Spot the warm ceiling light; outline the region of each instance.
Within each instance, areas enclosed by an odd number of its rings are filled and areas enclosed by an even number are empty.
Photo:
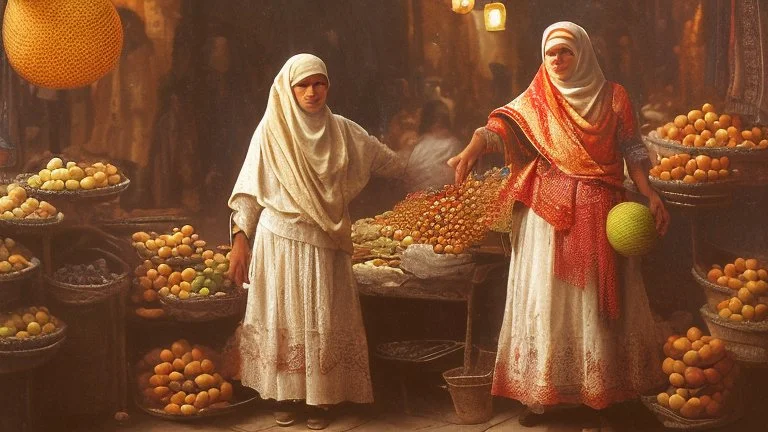
[[[466,14],[472,11],[474,6],[475,2],[474,0],[452,0],[452,10],[457,13],[462,14]]]
[[[488,31],[500,31],[505,30],[506,12],[504,4],[497,2],[486,4],[484,8],[484,17],[486,29]]]

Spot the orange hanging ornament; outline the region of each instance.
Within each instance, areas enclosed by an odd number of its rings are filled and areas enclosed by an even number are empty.
[[[32,84],[42,87],[61,89],[81,87],[96,81],[114,68],[120,58],[123,42],[122,26],[115,7],[109,0],[8,0],[3,21],[3,41],[9,62],[16,72]]]

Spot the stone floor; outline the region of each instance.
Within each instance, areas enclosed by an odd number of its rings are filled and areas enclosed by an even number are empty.
[[[331,432],[353,431],[358,432],[396,431],[487,432],[581,432],[578,415],[567,411],[550,414],[544,423],[531,428],[519,426],[518,417],[523,407],[516,402],[503,399],[494,400],[494,416],[483,424],[461,425],[455,413],[449,395],[432,395],[425,398],[413,400],[409,414],[404,412],[398,401],[382,402],[374,406],[342,406],[338,415],[327,430]],[[131,420],[122,426],[111,420],[89,426],[81,425],[56,428],[52,425],[41,429],[47,431],[60,430],[68,432],[183,432],[206,431],[238,432],[277,431],[291,432],[308,430],[302,421],[290,427],[279,427],[275,425],[269,405],[265,402],[256,402],[228,416],[184,423],[169,421],[150,416],[140,411],[131,411]],[[653,432],[665,430],[638,404],[631,404],[614,411],[606,420],[611,426],[602,431],[644,431]]]

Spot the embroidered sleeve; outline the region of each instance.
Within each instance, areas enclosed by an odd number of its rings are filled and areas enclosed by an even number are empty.
[[[621,152],[628,165],[650,164],[647,148],[645,146],[638,130],[634,111],[625,89],[621,85],[616,85],[614,97],[614,110],[618,113],[619,121],[616,138]]]
[[[396,153],[371,135],[370,144],[370,151],[374,151],[374,156],[372,160],[371,168],[371,172],[381,177],[394,178],[400,177],[404,174],[406,166],[406,162]]]
[[[512,133],[506,121],[498,117],[490,117],[486,126],[479,129],[486,139],[486,153],[496,152],[500,153],[504,153],[505,149],[505,141],[506,143]]]

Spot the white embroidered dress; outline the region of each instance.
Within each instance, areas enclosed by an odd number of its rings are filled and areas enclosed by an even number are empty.
[[[350,224],[347,205],[361,190],[372,174],[394,176],[402,174],[404,165],[395,154],[355,123],[326,110],[319,121],[305,118],[292,95],[290,85],[314,73],[327,74],[321,59],[302,53],[290,59],[276,77],[264,118],[257,129],[230,201],[236,223],[253,242],[247,310],[240,334],[241,374],[243,384],[257,390],[262,398],[281,400],[304,399],[308,405],[336,404],[345,401],[368,403],[373,401],[366,339],[351,261]]]

